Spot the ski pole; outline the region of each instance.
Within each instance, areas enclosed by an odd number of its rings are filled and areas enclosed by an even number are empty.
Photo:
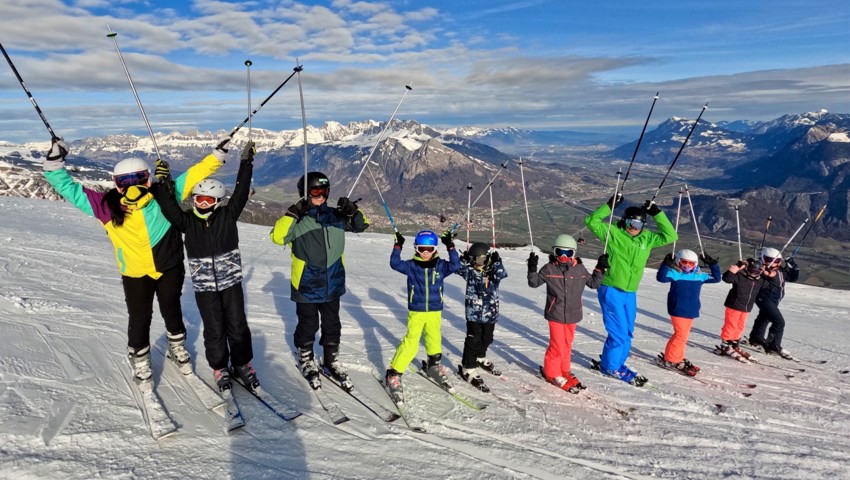
[[[155,153],[157,158],[161,159],[157,143],[149,121],[147,117],[131,76],[124,59],[116,38],[118,34],[112,31],[108,24],[107,25],[109,32],[107,35],[108,38],[112,38],[118,55],[128,80],[129,84],[134,96],[152,141]]]
[[[464,214],[465,215],[474,207],[486,191],[491,186],[502,171],[507,169],[508,160],[501,165],[501,167],[485,186],[481,193],[475,199]],[[463,216],[461,216],[459,220],[453,224],[449,231],[453,234],[455,233]]]
[[[303,70],[303,66],[300,65],[295,67],[293,73],[288,76],[280,85],[260,103],[258,107],[251,112],[243,121],[232,130],[229,136],[231,138],[246,124],[250,121],[255,114],[276,94],[295,74]],[[222,147],[226,141],[221,143],[218,147]]]
[[[767,220],[767,221],[763,235],[763,237],[757,251],[755,253],[754,251],[754,256],[757,256],[759,250],[760,251],[764,246],[765,242],[767,233],[772,221],[772,216],[769,216]]]
[[[297,70],[297,75],[300,99],[301,112],[302,116],[303,132],[304,154],[304,199],[306,203],[309,197],[308,192],[309,192],[308,183],[308,154],[307,131],[307,125],[306,116],[300,70]],[[296,66],[298,66],[298,60],[296,57]]]
[[[808,217],[798,228],[794,233],[788,240],[780,250],[780,256],[788,246],[793,240],[796,236],[803,228],[809,220]]]
[[[675,230],[678,235],[678,231],[680,219],[680,215],[682,203],[683,189],[680,189],[678,197],[678,202],[676,218]],[[677,241],[673,241],[672,250],[673,255],[675,255],[676,249],[676,245]]]
[[[363,172],[368,166],[372,156],[373,155],[385,132],[386,132],[395,116],[408,92],[412,90],[413,81],[409,83],[411,84],[405,85],[405,91],[402,97],[384,128],[380,133],[375,142],[372,148],[355,180],[347,196],[350,197],[360,178]]]
[[[813,228],[816,222],[821,218],[824,213],[826,209],[826,204],[820,210],[813,220],[812,225],[811,223],[801,239],[799,244],[796,247],[789,258],[793,258],[797,253],[801,247],[805,239]]]
[[[472,183],[468,183],[467,189],[468,191],[468,205],[467,212],[466,235],[466,239],[467,247],[468,249],[470,239],[471,221],[471,195],[473,187],[472,188]]]
[[[246,70],[247,74],[247,93],[249,118],[248,127],[248,139],[250,142],[252,135],[252,127],[251,114],[252,108],[251,93],[251,89],[250,68],[252,64],[250,59],[245,61]]]
[[[703,106],[699,115],[690,130],[673,160],[670,166],[662,179],[662,180],[650,202],[654,202],[656,198],[664,184],[669,174],[672,170],[677,161],[685,147],[689,139],[696,128],[704,112],[707,108],[708,102]]]
[[[694,209],[688,187],[685,184],[684,190],[688,200],[688,204],[691,214],[693,221],[698,242],[699,249],[701,254],[705,255],[701,238],[699,231],[696,213]]]
[[[735,204],[735,211],[737,231],[737,236],[739,256],[739,260],[743,260],[741,237],[740,221],[739,214],[739,206]]]
[[[36,101],[30,91],[27,87],[4,47],[0,44],[0,50],[3,54],[16,77],[42,121],[51,136],[52,141],[58,140],[59,138],[54,132]]]
[[[524,176],[523,167],[524,163],[520,158],[518,162],[517,162],[520,168],[521,179],[524,204],[527,219],[529,236],[529,245],[533,253],[534,247],[531,224],[528,206]]]
[[[492,239],[492,248],[496,250],[496,239],[495,222],[494,207],[492,189],[492,185],[487,189],[489,190],[490,204],[491,221]]]
[[[634,162],[639,148],[643,138],[649,121],[660,92],[657,92],[655,95],[650,109],[638,140],[626,173],[624,178],[622,184],[621,188],[624,188],[625,183],[629,177],[630,171]]]
[[[609,218],[603,250],[603,254],[607,254],[607,247],[610,236],[610,232],[614,214],[614,211],[616,204],[617,197],[620,192],[620,178],[622,174],[621,169],[618,169],[617,174],[617,179],[615,185],[615,189],[614,193],[613,200],[614,205],[611,206],[611,212]]]

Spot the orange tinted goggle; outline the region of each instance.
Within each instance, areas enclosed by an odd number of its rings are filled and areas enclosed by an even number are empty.
[[[690,260],[680,259],[679,262],[680,265],[690,267],[695,267],[697,264],[697,262]]]
[[[202,208],[208,208],[213,206],[217,204],[219,198],[215,197],[206,195],[195,195],[194,198],[195,205]]]
[[[329,187],[311,187],[308,191],[309,196],[312,198],[317,198],[322,197],[327,198],[329,194]]]

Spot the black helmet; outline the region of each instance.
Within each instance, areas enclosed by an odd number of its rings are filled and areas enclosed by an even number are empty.
[[[639,220],[643,226],[646,222],[646,211],[641,207],[633,206],[626,208],[626,209],[622,217],[618,222],[618,226],[625,229],[627,227],[626,222],[628,220]]]
[[[330,182],[328,178],[324,173],[316,171],[308,172],[307,177],[308,188],[321,187],[330,188]],[[299,179],[297,185],[299,196],[304,197],[305,193],[304,184],[304,176],[302,175]]]
[[[470,257],[474,258],[482,255],[486,255],[489,250],[488,244],[481,242],[474,242],[470,247],[468,251]]]

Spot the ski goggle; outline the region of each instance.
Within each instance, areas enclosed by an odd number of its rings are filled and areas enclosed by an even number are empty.
[[[763,257],[763,262],[768,268],[780,265],[782,260],[781,257]]]
[[[194,195],[194,201],[195,205],[200,208],[209,208],[214,206],[218,203],[219,199],[217,197],[205,195]]]
[[[150,173],[147,169],[142,171],[134,172],[116,175],[113,175],[113,179],[117,187],[124,189],[136,185],[145,185],[149,181]]]
[[[642,230],[642,229],[644,225],[644,221],[641,220],[636,218],[629,218],[625,220],[625,225],[630,228],[638,230]]]
[[[575,250],[573,249],[569,249],[557,247],[554,249],[554,253],[556,257],[565,257],[572,258],[575,254]]]
[[[310,198],[318,198],[322,197],[327,198],[329,195],[329,187],[312,187],[308,189],[308,194]]]
[[[690,270],[693,269],[697,266],[697,262],[691,260],[681,259],[679,261],[680,268],[681,267],[686,270]]]
[[[437,250],[435,246],[425,245],[417,245],[416,248],[417,253],[433,253]]]

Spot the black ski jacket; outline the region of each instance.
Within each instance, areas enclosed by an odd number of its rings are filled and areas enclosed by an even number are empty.
[[[771,277],[764,274],[761,277],[766,281],[758,293],[757,304],[761,304],[765,302],[771,302],[777,304],[784,298],[786,282],[796,282],[799,278],[799,268],[790,268],[785,266],[776,270],[776,275]]]
[[[745,269],[739,269],[736,274],[728,270],[723,274],[722,278],[723,282],[732,284],[732,287],[728,294],[724,303],[724,306],[734,310],[745,312],[751,312],[753,308],[757,296],[764,283],[764,278],[760,277],[756,279],[747,276]]]

